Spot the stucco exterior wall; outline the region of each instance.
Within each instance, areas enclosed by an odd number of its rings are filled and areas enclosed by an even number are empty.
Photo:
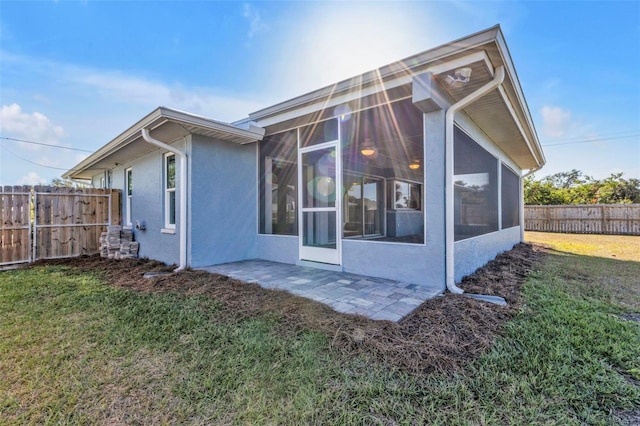
[[[132,167],[133,194],[132,199],[132,222],[135,241],[140,243],[139,258],[147,257],[169,264],[179,264],[179,224],[181,220],[178,207],[176,213],[176,226],[175,233],[164,233],[162,230],[164,226],[164,217],[163,158],[164,150],[157,149],[152,152],[127,163],[119,165],[111,170],[111,188],[122,190],[122,201],[121,205],[123,222],[126,221],[126,204],[125,169]],[[176,165],[176,187],[179,188],[180,182],[179,161]],[[135,224],[138,220],[146,225],[146,230],[135,230]],[[185,140],[180,140],[175,144],[180,150],[185,148]],[[179,206],[180,192],[176,189],[176,206]],[[94,183],[100,182],[101,174],[93,178]]]
[[[190,218],[188,226],[190,230],[190,250],[191,266],[197,267],[257,258],[257,152],[256,143],[241,145],[220,141],[197,135],[190,135],[190,142]]]
[[[285,263],[294,264],[298,261],[299,245],[298,236],[270,235],[258,235],[257,242],[258,258],[271,261]]]
[[[472,273],[494,258],[500,253],[509,250],[520,242],[520,227],[513,227],[507,229],[459,241],[454,244],[455,281],[460,282],[463,277]]]
[[[190,265],[196,267],[256,258],[287,263],[298,263],[298,236],[258,235],[258,203],[257,144],[240,145],[196,135],[191,135],[176,142],[178,148],[187,150],[189,159],[188,248]],[[432,290],[445,291],[445,236],[444,159],[445,153],[444,110],[424,114],[424,215],[412,215],[411,228],[424,227],[425,244],[409,244],[343,239],[342,244],[342,270],[349,272],[418,284]],[[146,224],[146,231],[134,230],[136,241],[140,241],[140,256],[152,258],[168,263],[179,263],[179,224],[181,219],[178,210],[175,233],[164,232],[163,150],[157,149],[146,155],[111,170],[111,187],[123,190],[123,217],[125,217],[125,170],[131,166],[133,173],[132,223],[140,220]],[[455,243],[455,277],[457,281],[520,241],[520,226],[461,241]],[[456,123],[484,148],[513,169],[519,170],[466,115],[461,114]],[[176,207],[182,195],[179,191],[180,169],[177,161]],[[100,175],[94,177],[94,183],[100,182]]]

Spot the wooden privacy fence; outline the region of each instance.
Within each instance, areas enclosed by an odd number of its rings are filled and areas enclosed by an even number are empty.
[[[32,188],[28,186],[6,186],[0,189],[0,265],[28,262],[36,260],[79,256],[80,255],[98,253],[100,234],[111,224],[121,224],[120,206],[120,191],[108,189],[80,189],[37,186]]]
[[[640,235],[640,204],[602,204],[600,205],[569,205],[547,206],[525,206],[524,214],[525,218],[525,230],[532,231],[567,233],[601,234],[618,235]]]

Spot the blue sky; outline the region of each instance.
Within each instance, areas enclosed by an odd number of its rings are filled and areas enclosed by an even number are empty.
[[[5,185],[48,182],[70,168],[90,152],[103,145],[161,104],[224,121],[235,121],[256,110],[501,23],[512,56],[548,163],[536,176],[577,169],[598,179],[622,171],[627,178],[640,176],[640,2],[514,2],[419,2],[303,2],[41,1],[0,1],[0,184]],[[54,145],[58,148],[15,141],[16,139]]]

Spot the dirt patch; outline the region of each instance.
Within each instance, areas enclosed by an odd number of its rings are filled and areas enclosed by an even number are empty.
[[[267,314],[279,316],[279,331],[288,334],[311,329],[329,336],[332,348],[348,356],[373,356],[389,366],[416,374],[437,371],[455,371],[487,350],[499,334],[503,323],[513,316],[521,304],[521,287],[528,273],[533,270],[542,253],[541,248],[527,244],[519,244],[511,250],[502,254],[472,275],[465,278],[459,286],[467,292],[500,296],[506,299],[508,306],[502,306],[471,299],[463,295],[446,294],[427,301],[398,323],[371,320],[361,316],[338,313],[325,305],[278,290],[269,290],[223,276],[202,271],[187,270],[174,274],[143,278],[144,273],[151,271],[169,271],[173,268],[158,262],[141,259],[129,260],[109,260],[95,256],[45,262],[68,266],[84,272],[97,272],[112,285],[143,292],[161,292],[172,291],[185,295],[204,295],[220,302],[224,314],[217,317],[232,321]]]
[[[640,313],[629,313],[627,314],[622,314],[618,316],[621,318],[630,321],[640,322]]]

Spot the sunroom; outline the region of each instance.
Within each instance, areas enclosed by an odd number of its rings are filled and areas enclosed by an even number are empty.
[[[339,116],[265,137],[260,144],[260,232],[264,234],[295,235],[301,230],[303,235],[303,247],[336,249],[340,238],[423,244],[424,238],[423,181],[424,181],[422,112],[413,106],[410,100],[406,99],[353,113],[345,108]],[[300,184],[302,208],[298,209],[298,188]],[[301,173],[298,177],[298,163]]]
[[[258,144],[259,217],[258,258],[328,268],[443,288],[443,283],[455,282],[522,239],[521,173],[541,167],[545,162],[501,31],[497,27],[249,115],[248,121],[265,129],[265,137]]]

